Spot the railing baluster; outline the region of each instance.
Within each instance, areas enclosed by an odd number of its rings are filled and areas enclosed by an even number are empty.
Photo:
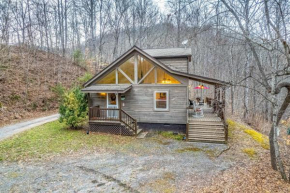
[[[89,120],[112,121],[119,121],[123,123],[136,134],[137,134],[137,121],[132,117],[124,111],[121,109],[106,108],[102,109],[97,107],[90,107],[89,110]]]

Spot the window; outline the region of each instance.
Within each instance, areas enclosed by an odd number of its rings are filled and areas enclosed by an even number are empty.
[[[122,73],[118,71],[118,84],[131,84],[131,83]]]
[[[169,109],[169,92],[167,91],[155,91],[154,94],[154,110],[159,111],[168,111]]]
[[[119,68],[134,82],[134,75],[135,71],[134,70],[135,58],[133,55],[132,57],[123,63]]]
[[[156,66],[151,62],[138,54],[135,54],[128,59],[124,62],[118,67],[114,70],[102,77],[102,79],[96,81],[96,84],[132,84],[136,83],[141,84],[181,84],[178,80],[174,78],[165,71],[159,67]]]
[[[157,84],[180,84],[180,82],[168,74],[163,70],[161,68],[157,68]]]
[[[151,72],[139,83],[142,84],[155,84],[155,69],[151,70]]]
[[[96,84],[116,84],[116,71],[114,70],[111,72],[103,78],[96,82]]]
[[[139,55],[137,56],[138,62],[138,83],[149,71],[150,70],[154,67],[151,62],[150,62]]]

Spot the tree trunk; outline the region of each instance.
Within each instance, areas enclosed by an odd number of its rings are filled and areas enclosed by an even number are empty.
[[[279,149],[278,138],[278,134],[279,130],[278,125],[279,124],[278,119],[278,103],[276,91],[275,91],[277,79],[275,75],[273,75],[272,80],[272,93],[271,91],[272,97],[272,104],[273,108],[272,121],[272,126],[269,137],[270,143],[270,144],[271,164],[273,169],[279,171],[281,175],[284,180],[287,180],[287,178],[283,164],[281,158]]]

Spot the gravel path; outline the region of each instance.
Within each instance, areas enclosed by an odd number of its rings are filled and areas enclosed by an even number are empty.
[[[59,114],[55,114],[53,115],[52,115],[35,119],[28,121],[15,124],[7,126],[0,128],[0,141],[10,137],[16,134],[32,128],[43,124],[57,120],[59,118]]]
[[[79,152],[69,155],[56,157],[51,160],[33,162],[7,163],[0,162],[0,192],[194,192],[194,188],[208,184],[213,176],[229,168],[234,164],[232,161],[219,158],[215,156],[228,147],[226,145],[189,143],[172,140],[156,138],[146,138],[137,141],[135,146],[127,147],[123,150],[107,152],[108,151],[97,151],[83,154]]]

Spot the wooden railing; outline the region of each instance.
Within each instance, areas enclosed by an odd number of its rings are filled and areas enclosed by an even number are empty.
[[[222,122],[223,122],[225,129],[225,139],[227,142],[228,138],[228,126],[226,122],[225,115],[225,104],[222,102],[215,100],[214,101],[214,112],[217,113],[218,117],[220,117]]]
[[[121,109],[108,108],[90,107],[89,110],[89,120],[102,121],[118,121],[122,123],[136,134],[137,134],[137,123],[136,119],[135,119],[123,110]]]
[[[137,134],[137,123],[136,119],[135,119],[124,111],[125,110],[119,109],[119,116],[120,122],[121,122],[127,126],[132,130],[133,130],[134,133]]]

